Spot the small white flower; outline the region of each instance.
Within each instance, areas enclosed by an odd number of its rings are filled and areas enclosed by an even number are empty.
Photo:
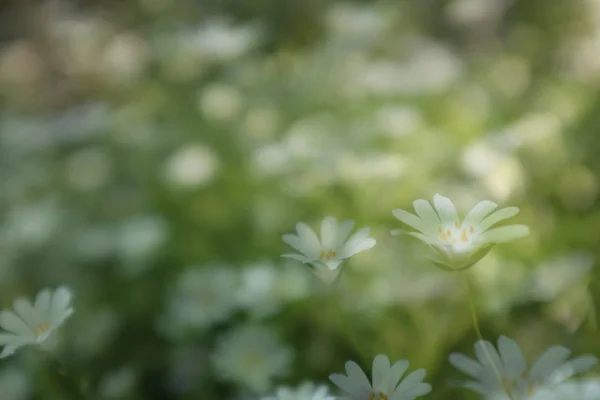
[[[339,267],[342,261],[364,250],[372,248],[376,243],[375,239],[369,237],[370,231],[368,227],[360,229],[349,238],[348,237],[354,226],[354,221],[348,220],[338,224],[334,217],[326,217],[321,224],[321,241],[310,227],[303,223],[297,223],[297,235],[287,234],[282,237],[284,241],[302,254],[285,254],[281,256],[294,259],[313,266],[313,270],[325,283],[331,283],[336,278],[340,271]]]
[[[596,357],[587,355],[568,360],[571,354],[570,350],[562,346],[553,346],[547,349],[529,368],[518,344],[514,341],[504,336],[500,336],[498,340],[498,352],[490,342],[480,340],[475,345],[475,350],[477,361],[458,353],[454,353],[449,356],[451,364],[466,374],[474,378],[474,381],[467,382],[463,386],[483,395],[494,398],[505,399],[503,393],[510,393],[513,400],[520,400],[525,399],[535,394],[539,388],[547,388],[552,385],[557,385],[574,375],[591,369],[597,362]]]
[[[284,386],[277,388],[274,396],[263,397],[263,400],[335,400],[335,397],[330,395],[327,387],[323,385],[317,386],[311,382],[307,382],[296,388],[292,388]]]
[[[233,381],[257,393],[263,393],[271,389],[272,382],[275,377],[283,377],[288,373],[293,359],[293,352],[281,342],[280,338],[273,331],[261,326],[248,325],[236,329],[224,335],[219,341],[213,356],[213,362],[216,370],[224,380]]]
[[[543,387],[536,391],[534,395],[526,400],[600,400],[600,381],[596,380],[586,381],[565,382],[557,385],[552,385],[548,387]]]
[[[14,301],[14,312],[3,310],[0,314],[0,327],[7,331],[0,334],[0,344],[5,346],[0,354],[0,358],[8,357],[21,347],[28,345],[46,346],[53,344],[50,340],[52,335],[74,311],[71,305],[71,291],[61,286],[52,293],[49,289],[44,289],[37,294],[34,304],[22,297]]]
[[[355,362],[348,361],[345,366],[347,375],[339,374],[333,374],[329,377],[331,381],[347,393],[349,399],[354,400],[412,400],[431,391],[431,385],[423,382],[426,372],[424,369],[419,369],[409,374],[405,379],[400,380],[410,365],[407,360],[401,360],[390,366],[390,360],[384,355],[377,355],[373,361],[372,374],[372,385],[369,381],[366,375]]]
[[[421,240],[432,247],[435,252],[435,257],[432,261],[444,269],[457,270],[469,268],[482,258],[491,248],[496,243],[506,242],[529,235],[529,227],[522,225],[512,225],[489,229],[496,224],[519,213],[519,207],[509,207],[493,212],[498,205],[490,201],[481,201],[470,211],[461,223],[456,208],[450,199],[436,193],[433,200],[434,208],[427,200],[419,199],[413,203],[417,216],[402,209],[397,209],[393,211],[394,216],[402,222],[417,230],[419,232],[392,231],[393,234],[407,233]]]
[[[237,307],[235,296],[237,289],[238,281],[236,273],[227,265],[216,264],[203,267],[196,267],[188,269],[180,275],[170,299],[169,310],[165,323],[172,325],[171,329],[178,329],[187,327],[198,328],[210,327],[214,324],[227,320]]]

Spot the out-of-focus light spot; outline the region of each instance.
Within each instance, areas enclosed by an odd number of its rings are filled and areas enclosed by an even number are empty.
[[[39,204],[28,206],[21,206],[11,211],[8,215],[5,226],[8,242],[16,246],[34,247],[43,245],[49,241],[58,230],[64,215],[58,207],[57,202],[51,199]]]
[[[583,166],[574,166],[563,171],[559,178],[556,189],[563,204],[570,209],[578,211],[584,211],[591,207],[596,201],[598,197],[598,179],[590,170]]]
[[[390,20],[384,11],[380,8],[371,7],[348,3],[337,3],[330,7],[327,12],[327,27],[330,34],[343,38],[363,40],[367,38],[372,39],[381,37],[386,31],[390,25]]]
[[[174,5],[174,0],[139,0],[141,8],[149,12],[154,13],[159,13],[164,11],[169,8],[173,3]]]
[[[385,134],[392,137],[401,137],[413,133],[418,130],[423,123],[421,113],[417,110],[413,108],[400,106],[388,105],[377,110],[375,117],[377,125],[382,131]]]
[[[476,0],[454,0],[449,3],[446,9],[446,14],[450,21],[458,25],[471,25],[476,24],[493,19],[503,10],[506,4],[506,0],[488,0],[484,1]]]
[[[521,163],[514,157],[506,157],[489,173],[483,178],[484,185],[488,191],[493,197],[493,199],[499,202],[503,202],[513,194],[518,189],[524,185],[524,173]]]
[[[126,274],[131,275],[136,275],[141,271],[147,262],[159,252],[169,238],[169,227],[167,223],[163,218],[155,216],[144,216],[125,221],[119,228],[117,233],[118,241],[118,252],[124,263],[123,267]]]
[[[122,368],[108,373],[103,376],[99,384],[99,392],[102,399],[121,399],[130,398],[133,390],[134,390],[137,380],[137,374],[135,370],[127,367]]]
[[[591,254],[584,252],[576,252],[565,254],[555,257],[544,262],[535,269],[528,280],[527,285],[524,289],[530,297],[540,301],[552,301],[570,286],[583,279],[591,269],[594,262],[594,258]]]
[[[242,125],[242,130],[246,136],[254,140],[261,140],[272,139],[276,133],[281,121],[281,116],[274,107],[264,106],[249,110],[244,119]]]
[[[204,59],[208,61],[229,61],[239,57],[246,53],[260,42],[261,34],[259,27],[254,25],[234,26],[230,21],[225,18],[215,18],[206,22],[194,32],[182,37],[184,47],[192,52],[196,52]]]
[[[242,93],[234,87],[224,84],[213,84],[198,93],[198,107],[205,117],[211,120],[218,121],[225,121],[230,120],[236,116],[240,111],[244,101]]]
[[[44,66],[42,61],[31,44],[25,41],[20,41],[11,44],[0,52],[0,82],[6,84],[10,84],[18,86],[33,84],[40,81],[44,74]]]
[[[192,145],[183,148],[177,151],[169,157],[165,163],[164,172],[164,177],[167,182],[174,186],[186,189],[192,189],[209,184],[214,178],[219,168],[220,164],[217,154],[208,147],[200,145]]]
[[[137,78],[143,71],[149,59],[149,49],[146,43],[139,37],[129,34],[122,34],[115,37],[108,45],[103,53],[102,66],[101,70],[108,79],[116,81],[116,83],[121,84],[129,83]]]
[[[287,147],[279,143],[268,143],[256,149],[252,155],[252,167],[256,174],[260,176],[274,176],[287,171],[291,165],[291,155],[288,150]]]
[[[478,141],[468,146],[462,154],[461,160],[463,169],[472,175],[477,177],[481,177],[489,173],[505,158],[505,154],[499,151],[484,141]]]
[[[75,153],[67,158],[65,168],[65,178],[71,187],[81,191],[90,191],[99,189],[107,185],[110,179],[112,171],[112,164],[109,156],[104,149],[98,148],[90,148]]]
[[[404,157],[400,155],[388,154],[375,154],[359,157],[349,154],[339,158],[337,168],[342,179],[353,181],[390,180],[394,180],[399,178],[406,172],[407,163]]]
[[[531,78],[529,65],[525,59],[515,56],[513,57],[506,57],[495,63],[493,65],[490,72],[490,78],[495,89],[503,95],[510,98],[517,97],[523,94],[529,86]]]

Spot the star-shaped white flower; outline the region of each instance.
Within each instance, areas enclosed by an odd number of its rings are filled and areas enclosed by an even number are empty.
[[[52,292],[48,289],[44,289],[38,293],[33,304],[29,300],[22,298],[16,299],[13,305],[14,311],[0,311],[0,327],[8,332],[0,333],[0,344],[5,346],[0,354],[0,358],[4,358],[13,354],[18,349],[27,345],[35,345],[45,347],[54,343],[50,340],[53,334],[75,310],[71,306],[71,293],[67,288],[61,287]]]
[[[506,242],[529,235],[529,227],[522,225],[511,225],[489,229],[499,222],[514,216],[520,211],[518,207],[509,207],[493,212],[498,205],[488,200],[479,202],[467,215],[461,223],[456,208],[451,200],[436,193],[433,200],[433,207],[427,200],[419,199],[413,203],[416,215],[401,209],[397,209],[393,211],[394,216],[402,222],[417,230],[419,232],[392,231],[393,234],[407,233],[421,240],[432,247],[435,253],[433,260],[436,264],[445,269],[458,270],[469,268],[482,258],[495,243]]]
[[[263,398],[262,400],[335,400],[335,397],[330,395],[326,386],[315,386],[315,384],[311,382],[306,382],[297,388],[281,387],[277,388],[274,396],[268,396]]]
[[[426,372],[424,369],[418,369],[409,374],[405,379],[401,380],[409,365],[408,360],[401,360],[391,365],[389,359],[384,355],[377,355],[373,361],[372,374],[372,385],[369,381],[366,375],[356,363],[348,361],[345,366],[347,375],[339,374],[333,374],[329,376],[330,380],[346,393],[348,399],[355,400],[412,400],[431,391],[431,385],[423,382]]]
[[[304,223],[297,223],[297,235],[289,234],[284,235],[282,240],[302,254],[285,254],[281,256],[294,259],[313,266],[315,274],[325,282],[330,284],[336,278],[340,271],[340,264],[346,259],[364,250],[372,248],[376,243],[375,239],[369,237],[370,228],[366,227],[359,230],[348,238],[354,226],[354,221],[348,220],[338,224],[334,217],[326,217],[321,224],[321,236],[320,240],[312,229]]]
[[[569,360],[572,351],[562,346],[553,346],[547,349],[529,368],[518,344],[514,341],[504,336],[500,336],[498,340],[498,352],[490,342],[480,340],[475,345],[475,350],[477,361],[458,353],[450,354],[450,362],[458,369],[474,378],[474,381],[467,382],[463,386],[483,395],[495,399],[507,399],[506,393],[510,393],[513,400],[522,400],[534,395],[540,389],[548,390],[549,386],[557,385],[574,375],[591,369],[597,362],[596,357],[589,355],[582,356]]]

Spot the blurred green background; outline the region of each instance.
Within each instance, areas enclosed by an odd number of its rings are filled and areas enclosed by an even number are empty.
[[[76,312],[62,330],[61,357],[88,378],[89,387],[99,399],[258,399],[281,384],[324,383],[351,358],[368,369],[376,353],[410,360],[412,368],[427,368],[432,400],[475,398],[454,384],[465,377],[447,363],[452,350],[473,354],[474,333],[461,280],[427,263],[423,246],[410,238],[390,236],[389,230],[401,227],[390,211],[439,192],[453,199],[463,215],[482,198],[522,208],[512,222],[527,224],[533,232],[528,238],[497,247],[470,271],[484,337],[495,342],[500,333],[518,340],[530,361],[549,345],[561,343],[580,353],[600,354],[596,322],[600,305],[600,284],[595,277],[596,260],[600,253],[600,211],[598,177],[600,166],[600,2],[593,0],[426,0],[398,1],[268,0],[142,0],[134,1],[4,1],[0,14],[0,298],[5,308],[18,296],[33,297],[39,288],[66,284],[74,290]],[[315,228],[327,214],[371,227],[378,246],[345,262],[341,282],[328,289],[300,264],[279,258],[289,250],[280,238],[302,220]],[[0,362],[0,394],[3,400],[64,399],[50,369],[38,353],[25,351]]]

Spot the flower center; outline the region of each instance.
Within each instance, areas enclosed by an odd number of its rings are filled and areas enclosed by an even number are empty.
[[[324,258],[326,261],[330,261],[337,255],[336,251],[330,249],[325,252],[325,250],[321,250],[319,257],[319,259],[321,262]]]
[[[50,328],[50,323],[46,321],[43,322],[39,324],[34,327],[33,332],[36,337],[38,337],[42,335],[47,332]]]
[[[369,396],[368,400],[388,400],[388,396],[382,392],[378,392],[378,393],[371,392],[370,396]]]
[[[459,222],[455,222],[453,225],[447,226],[440,225],[437,230],[439,235],[439,239],[446,245],[466,245],[470,244],[475,234],[475,230],[473,226],[468,227],[466,226],[462,226]]]

